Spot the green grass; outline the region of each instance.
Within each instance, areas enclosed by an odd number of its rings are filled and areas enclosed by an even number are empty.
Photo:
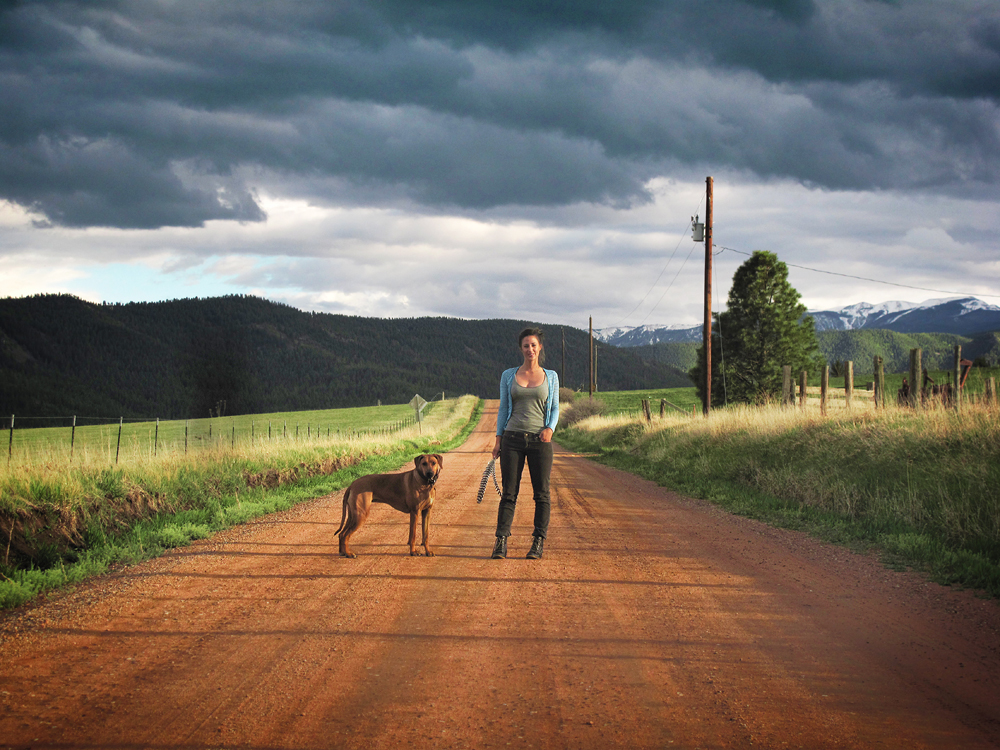
[[[604,414],[610,415],[619,414],[634,414],[638,415],[641,411],[641,402],[644,398],[649,400],[651,409],[655,414],[659,414],[660,404],[661,399],[665,399],[690,414],[694,405],[700,413],[701,405],[694,387],[632,391],[600,392],[594,393],[594,398],[604,403],[605,407]],[[576,400],[590,398],[588,393],[577,393]],[[677,413],[668,406],[666,411]]]
[[[868,409],[841,410],[823,418],[815,406],[803,410],[774,407],[717,409],[709,420],[671,417],[648,424],[634,416],[593,417],[559,433],[557,440],[571,448],[598,454],[597,460],[640,475],[685,494],[712,501],[731,511],[780,526],[804,530],[832,542],[881,550],[887,561],[924,570],[939,582],[973,588],[1000,597],[1000,455],[1000,421],[996,407],[970,406],[957,413],[948,409],[914,411],[892,408],[878,412]]]
[[[117,564],[143,560],[228,527],[346,487],[356,476],[392,470],[421,452],[446,452],[463,443],[480,417],[483,402],[468,396],[428,406],[423,423],[385,434],[322,437],[312,440],[263,442],[132,462],[124,466],[41,465],[0,471],[0,533],[7,545],[0,563],[0,608],[16,607],[44,590],[77,582]]]
[[[360,433],[368,434],[396,429],[414,423],[414,409],[405,404],[294,412],[281,412],[206,419],[124,422],[121,426],[121,442],[119,446],[119,420],[102,424],[85,424],[86,418],[78,418],[77,426],[35,427],[36,421],[18,423],[15,417],[12,445],[8,420],[4,423],[7,447],[12,463],[29,463],[41,460],[68,459],[72,448],[73,457],[84,461],[93,455],[98,460],[113,462],[117,453],[129,455],[180,452],[267,440],[306,440],[337,434]],[[433,412],[436,404],[432,403],[425,408],[425,417]]]

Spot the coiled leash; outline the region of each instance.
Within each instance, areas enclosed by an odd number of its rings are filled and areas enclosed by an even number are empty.
[[[501,489],[496,478],[495,463],[495,459],[491,458],[483,474],[477,496],[477,503],[481,503],[484,497],[488,481],[492,477],[493,485],[498,495],[501,495]]]

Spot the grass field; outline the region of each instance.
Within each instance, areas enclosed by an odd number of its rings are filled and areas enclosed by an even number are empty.
[[[803,529],[834,542],[880,549],[892,563],[927,570],[937,581],[974,588],[1000,597],[1000,418],[997,406],[971,402],[958,411],[943,407],[915,410],[893,406],[877,411],[869,407],[831,410],[821,417],[817,398],[805,408],[733,407],[713,410],[710,419],[671,414],[648,423],[631,409],[587,418],[557,434],[557,441],[574,449],[597,454],[597,460],[639,474],[682,493],[715,502],[731,511],[783,526]],[[611,405],[617,401],[616,394],[601,394]]]
[[[640,415],[642,399],[649,399],[654,416],[659,414],[661,399],[665,399],[685,413],[692,414],[692,406],[700,416],[701,404],[695,387],[634,391],[598,392],[593,396],[605,405],[603,413],[607,415],[624,414]],[[972,404],[984,396],[986,378],[993,377],[1000,385],[1000,368],[973,368],[968,375],[964,391],[965,399]],[[874,391],[868,390],[871,376],[855,377],[851,408],[863,409],[873,407]],[[845,408],[844,377],[829,379],[828,406],[831,410]],[[886,373],[886,388],[888,400],[895,402],[897,391],[902,387],[903,373]],[[819,377],[811,377],[808,382],[807,395],[807,407],[819,407],[821,393]],[[937,384],[951,383],[952,373],[947,371],[935,371],[928,373]],[[586,393],[576,393],[576,401],[590,397]],[[665,412],[675,414],[680,413],[668,405]],[[796,400],[799,393],[796,386]]]
[[[286,415],[300,425],[298,440],[290,429],[285,436],[260,437],[215,441],[199,450],[184,451],[178,444],[155,455],[140,438],[116,465],[104,446],[89,446],[70,458],[67,448],[23,441],[19,460],[0,468],[0,608],[15,606],[46,589],[71,583],[105,570],[111,565],[141,560],[250,519],[344,487],[356,476],[392,470],[421,452],[445,452],[460,444],[474,427],[483,403],[471,395],[427,405],[420,425],[402,418],[410,407],[375,407]],[[329,424],[329,435],[321,428],[317,437],[315,425]],[[260,417],[243,417],[246,426]]]
[[[694,405],[700,411],[700,404],[695,387],[681,388],[656,389],[637,391],[597,392],[593,397],[602,402],[605,407],[604,414],[634,414],[638,415],[641,411],[641,401],[648,398],[654,412],[659,413],[661,399],[665,399],[689,414]],[[589,393],[579,393],[575,395],[577,401],[589,398]],[[668,406],[668,411],[675,411]]]
[[[96,462],[113,463],[116,459],[164,455],[268,441],[306,440],[341,435],[387,433],[414,424],[416,412],[406,404],[299,412],[284,412],[206,419],[122,422],[119,444],[119,422],[86,425],[81,418],[74,430],[71,426],[23,428],[16,420],[12,435],[7,422],[5,446],[12,465],[26,465],[73,459],[83,463]],[[426,406],[423,415],[428,418],[434,411],[435,402]]]

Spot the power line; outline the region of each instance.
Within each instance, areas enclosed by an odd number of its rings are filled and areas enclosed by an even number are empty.
[[[617,323],[612,327],[618,327],[635,313],[647,298],[659,282],[676,255],[680,245],[683,241],[685,237],[685,230],[682,230],[678,241],[671,255],[655,280],[650,287],[630,313],[625,316]],[[663,298],[663,294],[646,316],[640,325],[642,325],[649,316],[655,310],[659,303]],[[704,201],[704,195],[700,199],[695,213],[699,212]],[[676,279],[676,275],[667,288],[667,291]]]
[[[785,262],[786,266],[824,274],[837,276],[887,285],[942,294],[972,297],[985,297],[1000,298],[998,294],[975,293],[934,289],[892,282],[813,268]],[[715,245],[721,250],[732,252],[751,257],[752,253],[750,253],[719,245]]]
[[[691,257],[699,245],[695,243],[679,269],[660,297],[639,325],[644,325],[646,321],[655,310],[666,295],[683,270],[687,262]]]

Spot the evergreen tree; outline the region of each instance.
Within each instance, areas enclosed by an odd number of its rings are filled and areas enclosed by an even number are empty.
[[[726,403],[761,403],[781,397],[782,366],[791,365],[794,378],[802,370],[814,372],[824,364],[818,346],[813,319],[805,315],[806,307],[800,303],[800,294],[788,283],[788,269],[773,252],[757,251],[736,271],[725,312],[714,316],[712,343],[712,406],[720,406]],[[698,363],[690,372],[704,404],[705,395],[704,370],[705,364],[704,345],[698,348]]]

